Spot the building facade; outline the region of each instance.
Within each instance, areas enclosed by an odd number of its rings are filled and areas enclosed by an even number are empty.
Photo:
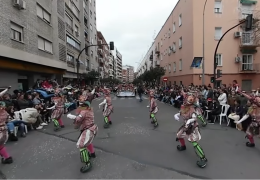
[[[160,62],[158,58],[155,53],[155,43],[153,42],[151,46],[142,60],[139,65],[137,69],[137,73],[139,76],[145,72],[146,71],[150,70],[150,69],[160,65]]]
[[[202,85],[202,64],[201,60],[203,56],[203,35],[205,40],[205,53],[204,57],[205,67],[205,84],[210,84],[210,79],[213,75],[213,69],[214,53],[216,46],[219,41],[221,36],[230,28],[236,25],[244,20],[248,14],[253,14],[255,26],[258,27],[260,14],[260,5],[257,1],[245,0],[232,0],[228,1],[220,0],[208,0],[205,9],[205,33],[203,33],[203,9],[205,1],[196,0],[190,1],[179,1],[171,13],[156,37],[154,43],[154,60],[158,60],[158,64],[166,69],[166,76],[169,84],[182,84],[187,85],[191,83],[198,85]],[[245,32],[245,24],[242,24],[228,33],[221,42],[217,52],[217,68],[222,71],[222,78],[218,79],[217,84],[228,84],[236,79],[243,89],[248,90],[259,87],[260,82],[256,79],[260,77],[259,70],[260,56],[256,49],[259,47],[259,37],[257,28],[250,32]],[[138,71],[142,68],[141,66]]]
[[[122,81],[122,55],[116,47],[115,50],[111,51],[114,53],[112,53],[114,57],[114,66],[115,68],[114,67],[115,73],[114,71],[115,75],[115,78],[121,81]]]
[[[109,46],[106,41],[103,35],[100,31],[97,31],[98,47],[98,56],[99,68],[99,72],[101,76],[101,78],[108,78],[109,76],[109,70],[110,68],[109,63],[110,53]]]
[[[134,79],[134,67],[132,66],[126,65],[122,67],[122,81],[125,83],[132,83]]]
[[[11,85],[15,89],[27,89],[31,87],[37,79],[44,79],[45,77],[56,78],[60,84],[63,79],[77,79],[77,71],[76,60],[81,50],[89,44],[96,44],[95,6],[95,1],[61,0],[18,0],[16,1],[1,1],[0,26],[0,75],[1,79],[0,83],[0,87],[5,87]],[[82,54],[79,59],[80,64],[79,71],[79,75],[89,71],[92,63],[93,69],[97,69],[96,56],[97,52],[94,48],[92,57],[88,52]],[[84,19],[88,20],[85,23]],[[90,25],[94,26],[92,29]],[[91,17],[91,12],[93,13]]]

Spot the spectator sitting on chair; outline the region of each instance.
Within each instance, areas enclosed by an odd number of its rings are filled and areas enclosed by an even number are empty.
[[[212,124],[214,124],[214,120],[216,116],[218,116],[221,112],[222,108],[221,110],[222,107],[218,101],[219,100],[214,99],[212,105],[212,111],[208,113],[210,114],[208,116],[209,122],[207,123]]]
[[[7,107],[7,112],[9,115],[9,121],[7,123],[8,130],[10,134],[10,140],[13,141],[17,141],[18,139],[16,134],[14,134],[15,132],[15,126],[18,126],[18,130],[20,130],[20,133],[21,137],[25,137],[26,136],[25,129],[25,124],[27,124],[20,119],[17,119],[14,114],[14,109],[13,107],[9,107],[8,109]]]
[[[236,127],[238,130],[238,127],[240,131],[241,130],[238,125],[237,123],[237,126],[234,122],[234,121],[238,121],[243,115],[243,111],[244,111],[243,107],[241,105],[241,101],[238,99],[237,98],[234,102],[235,106],[231,109],[231,114],[227,117],[232,120],[230,125],[232,126],[230,127]]]

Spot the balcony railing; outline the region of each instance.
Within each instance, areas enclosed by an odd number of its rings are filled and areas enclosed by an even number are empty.
[[[248,32],[242,32],[241,41],[241,45],[242,47],[246,46],[257,47],[260,45],[258,44],[260,43],[256,42],[256,38],[254,33]]]
[[[74,68],[75,66],[75,62],[71,61],[67,61],[67,66],[70,67]]]
[[[260,64],[258,63],[241,63],[240,67],[239,68],[239,72],[242,73],[255,73],[259,72],[260,66]]]

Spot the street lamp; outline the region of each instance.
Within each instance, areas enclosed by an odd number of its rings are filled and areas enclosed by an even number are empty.
[[[86,50],[87,51],[89,47],[97,46],[101,46],[108,45],[108,44],[99,44],[93,45],[94,44],[87,46],[81,50],[79,54],[77,60],[76,58],[77,66],[77,79],[79,87],[80,85],[79,70],[80,66],[80,59],[79,61],[80,56],[82,53],[82,52]],[[110,42],[109,45],[110,49],[110,50],[114,50],[114,42]]]
[[[205,10],[207,2],[207,0],[205,0],[203,11],[203,57],[202,72],[202,85],[205,85]]]

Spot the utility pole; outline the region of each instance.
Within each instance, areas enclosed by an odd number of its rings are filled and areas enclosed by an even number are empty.
[[[202,85],[205,85],[205,10],[207,2],[207,0],[205,0],[203,11],[203,57],[202,72]]]

